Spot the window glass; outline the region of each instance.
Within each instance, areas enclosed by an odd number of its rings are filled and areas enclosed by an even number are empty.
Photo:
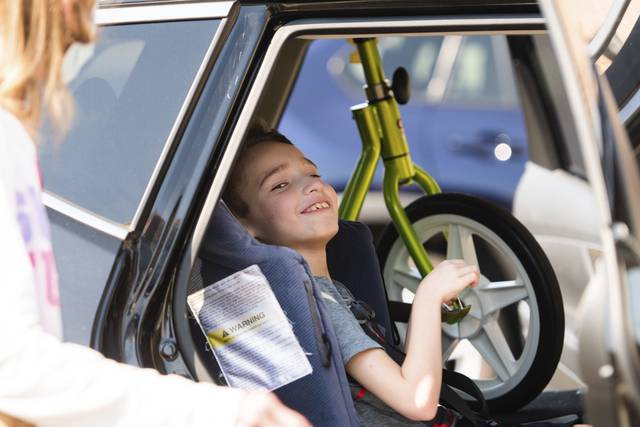
[[[452,72],[451,78],[447,90],[447,99],[452,101],[481,99],[491,92],[495,92],[496,83],[494,65],[491,56],[491,41],[489,37],[474,36],[476,37],[467,37],[463,42],[454,66]]]
[[[516,93],[513,67],[506,36],[446,35],[418,37],[384,37],[378,39],[385,75],[389,78],[397,66],[403,65],[409,73],[412,84],[411,101],[400,108],[412,160],[432,175],[445,191],[473,194],[489,199],[507,208],[511,207],[514,192],[527,160],[527,133],[521,106]],[[364,80],[361,63],[349,62],[356,47],[343,40],[316,40],[309,48],[278,128],[311,159],[317,164],[324,179],[340,192],[345,189],[361,151],[361,141],[349,107],[366,101],[362,87]],[[370,200],[379,200],[379,212],[371,216],[377,219],[387,215],[379,193],[383,180],[382,168],[378,167],[371,186]],[[402,187],[408,198],[417,195],[414,188]]]
[[[390,79],[396,69],[401,66],[408,70],[411,79],[412,96],[410,102],[414,104],[426,102],[427,93],[438,58],[443,37],[438,36],[409,38],[401,37],[388,37],[378,39],[378,46],[386,76]],[[340,46],[331,57],[327,63],[327,71],[339,80],[343,87],[355,100],[362,97],[362,86],[366,83],[362,67],[354,53],[357,49],[354,45],[341,41]],[[324,46],[335,45],[336,41],[322,40],[315,43],[322,46],[313,47],[319,50]]]
[[[75,204],[116,222],[126,224],[131,221],[188,91],[219,24],[219,20],[198,20],[109,26],[102,28],[95,46],[70,52],[83,65],[65,70],[76,103],[73,123],[62,142],[56,141],[55,132],[44,126],[40,158],[46,189]]]
[[[390,79],[396,68],[402,66],[410,73],[411,97],[409,103],[413,105],[451,103],[489,103],[513,106],[517,104],[516,91],[511,69],[502,69],[497,65],[509,62],[507,42],[503,36],[470,36],[448,35],[443,36],[409,37],[387,37],[378,39],[378,45],[386,76]],[[325,50],[334,45],[334,52],[326,64],[327,72],[334,77],[351,99],[360,99],[365,81],[362,67],[354,53],[357,49],[351,44],[343,41],[321,40],[314,43],[322,46],[313,46],[312,51]]]
[[[53,248],[56,255],[56,261],[59,278],[62,315],[65,340],[85,345],[90,345],[91,333],[97,309],[110,273],[113,267],[115,257],[121,244],[119,240],[115,239],[67,217],[52,209],[48,209],[47,212],[51,222],[51,233]]]

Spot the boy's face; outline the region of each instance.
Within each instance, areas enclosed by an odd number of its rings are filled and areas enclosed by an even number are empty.
[[[239,219],[255,237],[267,243],[285,246],[299,250],[325,245],[338,231],[337,193],[331,186],[323,182],[317,171],[317,167],[294,146],[277,142],[263,142],[249,148],[240,166],[242,170],[242,182],[240,186],[240,195],[249,208],[248,216]]]

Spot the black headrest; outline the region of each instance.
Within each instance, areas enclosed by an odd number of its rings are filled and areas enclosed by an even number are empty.
[[[327,247],[327,258],[329,270],[331,277],[343,283],[349,288],[356,298],[366,302],[375,310],[377,320],[385,329],[386,338],[388,343],[393,343],[391,323],[385,290],[377,255],[374,247],[372,234],[367,226],[359,222],[340,220],[338,233],[329,243]]]

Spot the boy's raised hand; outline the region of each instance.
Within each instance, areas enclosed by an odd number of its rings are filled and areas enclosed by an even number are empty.
[[[439,303],[447,303],[456,298],[461,291],[470,286],[473,287],[479,282],[480,276],[478,266],[467,264],[464,260],[446,260],[437,265],[430,274],[423,279],[418,289],[426,289],[422,292],[429,294],[431,298],[435,297],[440,299]]]

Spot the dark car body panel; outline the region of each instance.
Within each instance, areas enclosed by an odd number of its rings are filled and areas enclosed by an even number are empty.
[[[141,348],[158,348],[151,342],[158,337],[157,326],[143,327],[144,321],[155,317],[149,313],[157,313],[163,305],[163,298],[158,289],[169,284],[163,277],[175,266],[176,253],[184,247],[186,226],[195,209],[203,202],[197,198],[203,193],[198,191],[214,174],[230,119],[235,113],[236,101],[251,69],[248,65],[253,58],[267,20],[266,8],[259,6],[241,8],[228,26],[232,29],[224,37],[223,47],[211,60],[211,69],[190,114],[188,122],[178,137],[166,168],[153,193],[153,201],[145,210],[137,230],[128,237],[125,245],[128,249],[121,254],[125,259],[123,272],[114,271],[107,283],[104,300],[96,318],[97,326],[91,344],[108,356],[134,364],[143,364]]]

